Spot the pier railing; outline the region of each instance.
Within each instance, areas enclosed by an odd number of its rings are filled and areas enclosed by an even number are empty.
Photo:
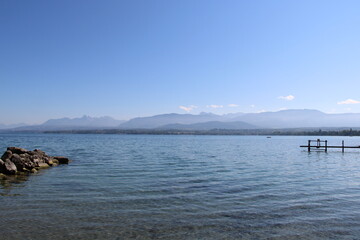
[[[344,149],[347,148],[360,148],[360,146],[345,146],[344,141],[343,139],[342,141],[342,145],[340,146],[332,145],[328,145],[328,141],[326,140],[322,140],[318,139],[316,140],[308,140],[308,144],[306,145],[302,145],[299,147],[303,147],[308,149],[308,153],[309,151],[310,153],[311,149],[317,149],[324,150],[326,153],[329,148],[338,148],[342,149],[342,152],[344,152]],[[316,144],[313,144],[314,143]]]

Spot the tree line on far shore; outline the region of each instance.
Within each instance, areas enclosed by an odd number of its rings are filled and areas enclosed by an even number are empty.
[[[320,129],[316,130],[300,129],[243,129],[239,130],[223,129],[201,130],[178,130],[172,129],[168,130],[150,129],[115,129],[93,130],[77,130],[55,131],[47,131],[44,133],[62,133],[85,134],[136,134],[169,135],[265,135],[284,136],[288,135],[295,136],[360,136],[360,130],[354,130],[351,128],[349,129],[328,129],[324,130]]]

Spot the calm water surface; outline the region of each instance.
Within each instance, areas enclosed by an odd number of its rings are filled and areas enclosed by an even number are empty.
[[[32,175],[23,181],[9,182],[3,181],[0,186],[0,211],[1,239],[360,239],[360,150],[349,150],[343,154],[338,149],[327,152],[307,152],[298,145],[306,144],[308,137],[220,136],[172,136],[124,135],[0,134],[0,154],[9,146],[18,146],[32,150],[39,147],[50,155],[64,155],[74,160],[70,165],[54,167]],[[343,139],[347,145],[360,145],[360,137],[327,137],[329,144],[340,144]]]

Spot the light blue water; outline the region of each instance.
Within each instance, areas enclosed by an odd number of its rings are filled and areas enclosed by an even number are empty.
[[[48,169],[32,175],[25,181],[14,183],[3,182],[0,186],[0,227],[1,239],[300,239],[360,239],[360,150],[348,150],[343,154],[338,149],[327,152],[307,152],[298,146],[315,137],[277,137],[267,138],[263,136],[179,136],[123,135],[1,134],[0,138],[0,152],[4,151],[7,146],[18,146],[31,150],[38,148],[51,155],[63,155],[73,159],[73,163]],[[331,145],[340,144],[343,139],[347,145],[360,145],[360,137],[326,137]]]

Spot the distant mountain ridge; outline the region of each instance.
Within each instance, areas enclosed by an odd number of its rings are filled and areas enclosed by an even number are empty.
[[[259,126],[263,128],[283,128],[306,127],[320,127],[324,126],[323,123],[327,126],[327,122],[326,118],[330,115],[317,110],[312,110],[305,109],[301,110],[283,110],[275,112],[271,112],[251,113],[240,116],[235,118],[234,120],[242,121]]]
[[[38,131],[61,130],[101,129],[168,129],[191,130],[231,129],[274,129],[297,128],[324,128],[328,127],[333,128],[354,127],[352,128],[360,127],[360,113],[332,114],[328,114],[317,110],[305,109],[295,109],[291,110],[285,110],[274,112],[250,113],[238,113],[219,115],[210,113],[190,114],[180,114],[174,113],[157,115],[146,117],[139,117],[131,119],[127,121],[117,120],[110,117],[93,117],[85,116],[78,118],[71,118],[51,119],[39,125],[31,126],[24,126],[10,129],[13,131]]]
[[[31,125],[14,128],[11,130],[16,131],[40,131],[61,130],[67,130],[90,129],[99,129],[112,128],[116,128],[122,123],[126,121],[121,120],[117,120],[107,116],[103,117],[92,117],[84,115],[83,117],[77,118],[70,118],[52,119],[48,120],[42,124],[38,125]]]
[[[102,126],[105,127],[115,127],[126,121],[121,120],[117,120],[107,116],[101,117],[92,117],[85,115],[83,117],[79,118],[67,118],[55,119],[51,119],[40,125],[45,126],[80,126],[85,127],[83,126],[94,127]]]
[[[22,123],[18,123],[20,124],[0,124],[0,129],[10,129],[20,127],[26,126],[26,124]]]
[[[204,122],[215,121],[220,121],[224,118],[222,116],[213,114],[205,113],[200,113],[199,115],[187,114],[183,114],[171,113],[169,114],[165,114],[148,117],[142,117],[134,118],[120,125],[119,128],[125,129],[144,128],[148,129],[160,127],[164,125],[175,124],[191,124]]]
[[[208,121],[210,122],[197,123],[191,124],[170,124],[162,126],[156,129],[165,130],[195,130],[204,131],[218,129],[236,130],[245,129],[254,129],[258,128],[257,126],[249,124],[245,122],[240,121],[232,122]]]
[[[284,110],[276,112],[272,112],[254,113],[246,114],[234,119],[266,128],[293,128],[316,127],[360,127],[360,113],[346,114],[327,114],[317,110],[302,109],[304,110]]]
[[[283,110],[275,112],[249,113],[241,113],[221,115],[209,114],[203,113],[198,115],[188,114],[165,114],[148,117],[141,117],[132,119],[120,125],[119,128],[130,129],[146,129],[172,127],[171,124],[196,124],[210,122],[243,122],[259,128],[296,128],[319,127],[360,127],[360,113],[342,114],[328,114],[317,110],[307,109],[294,109],[290,110]],[[203,126],[195,125],[201,128],[207,128]],[[181,128],[185,126],[177,126]]]

